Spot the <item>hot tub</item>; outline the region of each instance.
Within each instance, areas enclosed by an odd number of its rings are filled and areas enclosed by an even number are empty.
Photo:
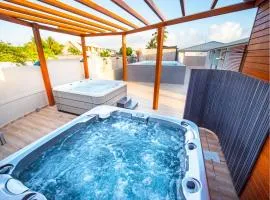
[[[89,111],[33,143],[10,156],[0,162],[0,199],[21,199],[27,194],[39,194],[40,199],[44,198],[51,199],[92,199],[177,199],[208,200],[209,196],[204,163],[198,128],[194,123],[186,120],[181,120],[109,106],[100,106]]]
[[[128,95],[127,94],[127,88],[126,84],[122,81],[108,80],[92,80],[86,79],[88,80],[83,80],[59,86],[53,88],[53,92],[58,110],[67,112],[79,115],[84,113],[97,106],[102,105],[110,105],[115,106],[118,100]]]
[[[151,61],[147,60],[149,61],[144,61],[128,64],[128,77],[129,81],[140,82],[154,82],[155,78],[155,61]],[[177,61],[162,61],[161,83],[176,84],[184,84],[186,70],[186,66],[181,63]]]

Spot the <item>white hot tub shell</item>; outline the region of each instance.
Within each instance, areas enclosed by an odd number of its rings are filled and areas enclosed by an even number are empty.
[[[85,79],[87,80],[78,81],[71,83],[58,86],[53,88],[53,92],[58,110],[67,112],[79,115],[84,113],[93,108],[100,105],[110,105],[115,106],[118,100],[119,100],[123,97],[127,96],[127,88],[126,84],[122,81],[108,80],[93,80]]]

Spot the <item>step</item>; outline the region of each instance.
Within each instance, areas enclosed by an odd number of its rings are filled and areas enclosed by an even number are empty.
[[[126,108],[131,102],[132,101],[130,97],[124,97],[120,99],[117,103],[117,107],[124,108]]]
[[[133,110],[138,106],[138,102],[133,100],[131,100],[131,102],[127,105],[128,106],[124,108],[129,109]]]

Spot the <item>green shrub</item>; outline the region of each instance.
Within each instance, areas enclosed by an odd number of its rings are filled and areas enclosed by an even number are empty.
[[[108,50],[104,50],[100,52],[100,56],[105,58],[106,57],[110,57],[111,56],[111,52]]]
[[[126,50],[126,54],[127,56],[131,56],[133,51],[134,50],[130,47],[127,47]],[[122,46],[119,51],[119,54],[123,55],[122,54]]]
[[[81,51],[75,47],[71,46],[68,48],[68,52],[72,54],[73,55],[81,55]]]

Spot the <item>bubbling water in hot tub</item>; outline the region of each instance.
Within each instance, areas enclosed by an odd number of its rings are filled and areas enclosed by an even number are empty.
[[[106,119],[99,119],[93,122],[86,124],[78,124],[71,128],[65,137],[49,149],[44,152],[41,156],[25,169],[17,173],[18,179],[22,181],[28,187],[45,195],[47,199],[56,199],[60,200],[65,199],[123,199],[184,199],[181,190],[180,184],[185,172],[185,151],[184,144],[185,140],[184,131],[179,128],[165,126],[155,122],[144,122],[121,116],[113,116]]]

